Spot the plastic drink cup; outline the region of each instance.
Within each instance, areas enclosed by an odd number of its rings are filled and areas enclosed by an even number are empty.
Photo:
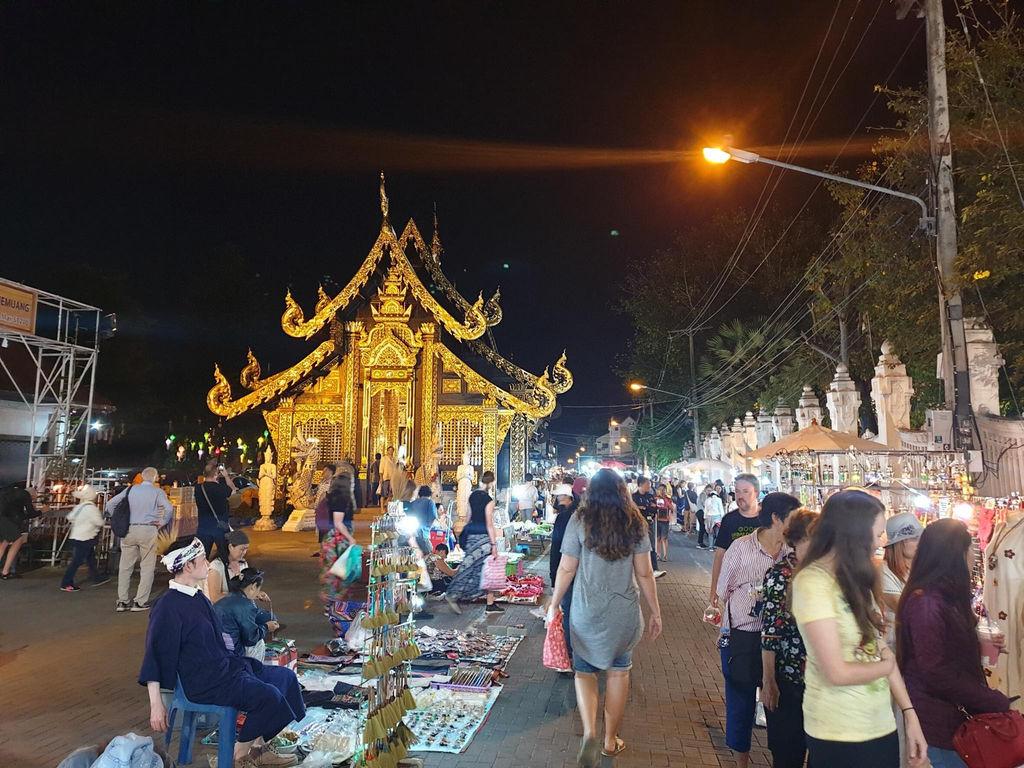
[[[703,616],[703,621],[716,627],[720,627],[722,622],[722,614],[720,609],[710,604],[705,610]]]
[[[981,623],[977,628],[981,650],[982,661],[986,666],[993,667],[997,665],[1000,650],[995,641],[996,638],[1000,638],[1004,635],[996,626],[990,623]]]

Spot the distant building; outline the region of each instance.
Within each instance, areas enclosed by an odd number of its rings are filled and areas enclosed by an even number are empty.
[[[617,459],[621,461],[624,457],[632,459],[634,452],[634,445],[633,438],[637,423],[635,419],[630,416],[620,421],[613,419],[609,422],[609,431],[596,439],[596,452],[603,459]]]

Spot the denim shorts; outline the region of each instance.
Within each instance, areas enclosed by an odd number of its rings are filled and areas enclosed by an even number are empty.
[[[629,671],[632,666],[632,651],[628,651],[613,660],[611,665],[607,670],[603,670],[593,666],[577,654],[573,655],[573,667],[576,672],[594,674],[603,671]]]

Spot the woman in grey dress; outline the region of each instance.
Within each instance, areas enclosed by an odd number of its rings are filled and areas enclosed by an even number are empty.
[[[563,597],[572,584],[572,608],[569,619],[578,710],[583,723],[584,735],[578,756],[578,765],[584,768],[596,767],[601,755],[618,756],[627,746],[618,734],[628,696],[632,651],[643,635],[644,626],[640,603],[641,593],[649,613],[647,632],[652,641],[662,633],[662,623],[650,556],[651,547],[646,522],[631,499],[622,478],[612,470],[602,469],[591,478],[586,503],[570,518],[561,546],[561,557],[547,619],[552,622]],[[597,673],[606,672],[605,730],[603,745],[596,735],[599,694]]]

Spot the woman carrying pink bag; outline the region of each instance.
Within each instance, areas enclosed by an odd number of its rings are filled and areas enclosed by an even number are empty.
[[[445,600],[454,613],[462,614],[457,601],[475,599],[482,591],[486,593],[486,613],[501,613],[505,610],[496,604],[494,592],[481,587],[486,562],[492,556],[497,556],[497,533],[494,524],[494,499],[484,490],[478,489],[469,496],[470,519],[460,533],[459,542],[465,556],[445,594]],[[495,481],[494,472],[486,471],[481,478],[481,486],[486,487]],[[504,588],[504,564],[501,565],[502,585],[499,589]]]

